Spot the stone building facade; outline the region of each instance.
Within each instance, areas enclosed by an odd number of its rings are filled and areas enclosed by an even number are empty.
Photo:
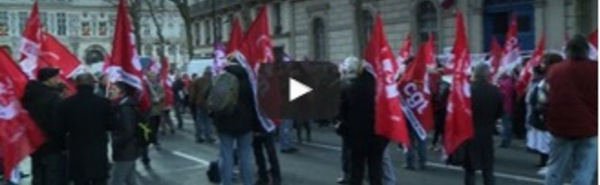
[[[535,48],[538,40],[545,34],[547,41],[547,48],[561,50],[567,37],[577,33],[587,34],[597,27],[598,1],[594,0],[455,0],[453,6],[446,8],[440,7],[440,0],[363,0],[363,14],[366,26],[357,29],[354,13],[353,0],[263,0],[259,2],[249,0],[253,16],[259,4],[266,3],[269,7],[272,30],[279,24],[281,31],[274,34],[274,46],[299,59],[304,58],[337,61],[351,55],[355,56],[360,52],[357,32],[368,35],[374,16],[379,12],[383,17],[387,36],[393,49],[397,51],[408,33],[412,35],[415,45],[426,41],[430,32],[435,37],[437,50],[441,53],[453,45],[456,24],[454,14],[457,10],[461,10],[465,16],[470,50],[474,53],[484,53],[489,51],[492,38],[497,38],[502,44],[506,34],[511,16],[516,14],[519,26],[519,38],[522,49],[525,53]],[[206,33],[211,33],[212,10],[210,0],[199,0],[192,8],[199,11],[195,16],[195,34],[197,41],[195,53],[208,56],[212,50],[211,41],[206,39]],[[221,29],[223,42],[227,40],[229,20],[232,15],[239,15],[239,0],[220,0],[216,9],[216,15],[225,29]]]
[[[90,65],[103,61],[104,55],[111,52],[112,41],[116,16],[116,0],[38,0],[39,4],[40,18],[44,25],[44,29],[53,34],[83,62]],[[0,37],[0,47],[7,48],[16,59],[18,55],[18,50],[22,33],[34,0],[0,0]],[[166,53],[171,62],[180,62],[187,61],[185,54],[183,22],[173,4],[166,0],[156,1],[165,5],[157,14],[165,37],[168,43],[166,47]],[[156,56],[156,51],[159,42],[155,32],[156,28],[152,21],[147,9],[142,9],[141,28],[142,42],[137,44],[142,44],[142,56]]]

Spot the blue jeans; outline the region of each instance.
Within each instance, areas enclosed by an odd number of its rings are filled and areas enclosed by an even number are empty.
[[[386,148],[383,155],[383,180],[383,185],[395,185],[396,183],[396,178],[394,170],[393,162],[389,152],[389,147],[386,147]]]
[[[293,129],[293,121],[291,120],[283,120],[280,126],[279,135],[279,139],[280,149],[282,150],[286,150],[292,148],[292,142],[291,133]]]
[[[176,101],[173,108],[175,115],[176,118],[178,123],[177,124],[178,128],[181,129],[183,128],[183,120],[182,115],[185,111],[185,106],[184,102]]]
[[[220,144],[220,174],[222,185],[232,185],[233,183],[234,152],[234,142],[237,149],[238,154],[239,158],[239,163],[238,163],[240,171],[241,171],[242,181],[244,185],[252,185],[254,181],[253,179],[254,174],[252,168],[252,133],[250,132],[245,134],[237,136],[230,135],[221,133],[219,134]]]
[[[198,109],[196,115],[197,117],[195,123],[195,135],[197,140],[208,139],[211,137],[212,131],[212,121],[211,119],[205,111]]]
[[[582,139],[573,139],[573,140],[554,137],[552,142],[549,162],[548,163],[549,170],[546,176],[545,185],[562,185],[565,180],[566,172],[571,172],[573,176],[571,184],[574,185],[588,185],[592,183],[596,175],[598,156],[598,144],[597,137],[594,137]]]
[[[427,160],[426,141],[421,139],[420,138],[413,128],[409,126],[409,132],[411,143],[411,145],[406,154],[406,162],[408,167],[414,167],[415,156],[415,152],[417,156],[419,164],[421,168],[424,168]]]
[[[505,114],[502,118],[501,120],[502,124],[502,132],[501,136],[502,138],[501,142],[501,146],[510,146],[511,142],[512,135],[513,129],[513,117],[509,114]]]

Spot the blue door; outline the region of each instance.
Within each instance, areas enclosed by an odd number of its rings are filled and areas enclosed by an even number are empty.
[[[534,9],[533,4],[533,0],[486,0],[484,6],[484,43],[485,51],[489,51],[491,48],[492,38],[495,37],[501,45],[503,45],[509,26],[513,14],[516,14],[518,25],[518,37],[521,49],[522,50],[533,50],[535,46]]]

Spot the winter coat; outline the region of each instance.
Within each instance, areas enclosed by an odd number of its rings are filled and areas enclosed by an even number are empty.
[[[598,76],[598,63],[594,61],[565,61],[552,66],[547,76],[547,81],[549,88],[548,93],[548,108],[546,115],[548,129],[552,135],[562,138],[573,139],[587,138],[597,136],[598,120]]]
[[[163,103],[166,96],[165,91],[163,86],[159,83],[148,82],[149,91],[151,103],[151,107],[150,112],[149,111],[150,116],[158,116],[162,115],[162,111],[164,110],[164,103]]]
[[[178,79],[174,81],[171,88],[172,91],[174,96],[174,100],[177,102],[183,102],[185,101],[185,97],[184,82],[181,80],[183,79]]]
[[[65,99],[59,106],[57,115],[59,123],[63,124],[68,138],[68,149],[69,155],[70,175],[75,179],[91,179],[108,178],[109,174],[108,158],[107,154],[108,136],[109,131],[113,128],[116,121],[114,111],[109,100],[95,95],[93,91],[93,86],[77,86],[77,93],[70,97]]]
[[[112,133],[112,140],[113,160],[118,162],[121,161],[135,161],[138,157],[140,153],[139,148],[140,144],[137,132],[140,118],[137,116],[142,115],[137,112],[137,104],[132,97],[125,97],[114,102],[116,105],[116,122],[114,131]]]
[[[341,95],[340,117],[341,124],[339,129],[342,135],[349,136],[356,138],[371,138],[375,136],[375,103],[376,85],[375,78],[370,73],[364,72],[364,73],[355,78],[349,80],[349,84],[345,85]]]
[[[503,103],[503,109],[505,114],[514,114],[514,110],[516,101],[516,98],[515,83],[513,78],[505,75],[499,80],[499,86],[502,93]]]
[[[203,76],[193,81],[189,91],[190,91],[189,103],[195,105],[198,109],[203,110],[207,109],[206,108],[206,100],[211,87],[212,82],[210,76]]]
[[[486,82],[473,82],[471,85],[472,110],[474,134],[474,137],[466,142],[467,151],[466,156],[466,165],[473,169],[479,170],[480,169],[490,169],[493,167],[494,159],[494,143],[493,139],[495,126],[498,120],[503,114],[503,109],[502,96],[500,90],[491,84]]]
[[[56,111],[60,102],[62,99],[59,91],[40,82],[36,81],[30,81],[26,86],[22,101],[23,106],[29,113],[37,125],[44,134],[47,140],[40,148],[33,153],[32,157],[40,157],[60,153],[66,149],[65,142],[65,138],[63,134],[63,129],[56,119]]]
[[[238,65],[233,65],[225,68],[225,70],[238,78],[239,85],[238,100],[232,111],[226,114],[212,114],[217,132],[230,135],[241,135],[252,131],[253,126],[260,125],[256,112],[255,107],[254,97],[250,81],[247,73],[244,68]]]

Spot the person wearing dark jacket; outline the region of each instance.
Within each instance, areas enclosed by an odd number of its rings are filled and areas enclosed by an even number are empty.
[[[577,34],[567,45],[566,50],[567,60],[554,65],[550,69],[546,79],[547,83],[545,89],[548,93],[547,109],[545,113],[549,132],[553,135],[549,163],[549,170],[545,180],[545,185],[557,185],[565,183],[567,173],[572,174],[571,184],[576,185],[592,184],[596,176],[598,156],[598,141],[597,137],[598,131],[598,62],[589,60],[590,46],[586,37]]]
[[[503,116],[503,103],[501,91],[489,82],[490,70],[488,64],[480,63],[475,65],[472,78],[471,87],[472,115],[474,134],[473,138],[465,142],[464,147],[466,147],[466,154],[463,166],[465,171],[464,182],[465,185],[475,185],[475,171],[480,170],[482,171],[484,185],[493,185],[495,180],[493,175],[494,155],[493,135],[496,123]]]
[[[66,169],[65,140],[61,126],[57,121],[55,114],[62,97],[56,88],[60,83],[59,75],[60,70],[51,68],[43,68],[38,71],[37,77],[38,81],[30,81],[26,86],[24,95],[22,99],[23,106],[29,113],[38,126],[46,136],[47,141],[32,154],[32,170],[33,176],[32,185],[62,185],[67,184]]]
[[[343,131],[348,137],[347,138],[349,143],[351,164],[350,169],[350,185],[359,185],[363,184],[363,178],[365,171],[365,166],[368,166],[369,182],[372,185],[382,185],[383,173],[383,168],[382,164],[384,151],[388,143],[388,140],[375,134],[375,104],[376,84],[375,77],[365,70],[360,70],[359,64],[356,65],[358,76],[350,80],[349,85],[341,92],[342,103],[340,112],[341,126]]]
[[[186,97],[184,81],[180,78],[177,78],[173,83],[171,89],[173,93],[174,101],[174,105],[173,110],[174,110],[177,121],[177,125],[179,129],[183,129],[183,120],[182,115],[185,111],[186,107],[185,97]]]
[[[137,104],[134,98],[135,94],[135,89],[127,84],[119,81],[112,90],[114,91],[111,92],[113,103],[117,110],[116,115],[117,124],[112,134],[112,156],[114,163],[111,176],[111,185],[136,185],[135,172],[136,161],[140,154],[140,142],[138,142],[139,137],[143,137],[137,133],[138,128],[139,116],[142,114],[138,112]]]
[[[75,185],[105,185],[108,178],[109,165],[107,153],[108,133],[112,128],[111,124],[115,123],[113,110],[108,99],[100,97],[94,94],[94,78],[89,74],[83,74],[77,77],[77,93],[61,102],[57,110],[58,123],[64,125],[65,132],[64,133],[68,141],[69,167],[71,179],[75,182]]]
[[[258,122],[254,108],[254,99],[251,84],[248,75],[243,67],[236,65],[231,65],[225,68],[225,70],[238,78],[239,85],[238,100],[232,111],[228,113],[212,113],[213,120],[219,137],[220,157],[220,178],[223,185],[232,185],[234,160],[234,142],[239,158],[239,166],[242,176],[242,181],[244,185],[253,185],[253,174],[251,159],[252,142],[253,138],[252,125]]]

